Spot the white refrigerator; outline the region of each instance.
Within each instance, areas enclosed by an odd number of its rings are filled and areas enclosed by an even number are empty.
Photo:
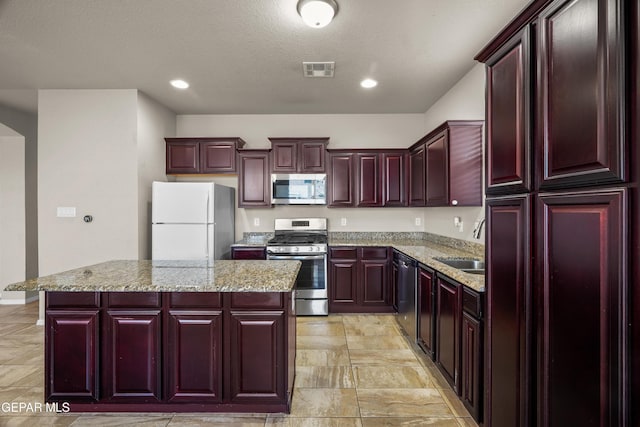
[[[230,259],[230,245],[235,241],[235,226],[234,222],[235,204],[235,189],[214,183],[170,182],[152,182],[152,260],[184,260],[207,261],[207,265],[212,265],[214,259]]]

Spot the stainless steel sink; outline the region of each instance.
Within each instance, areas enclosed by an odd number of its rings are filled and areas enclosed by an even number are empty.
[[[438,261],[442,263],[457,269],[464,270],[469,270],[470,273],[477,271],[481,271],[484,272],[485,266],[484,261],[475,259],[467,258],[434,258]],[[482,274],[480,273],[474,273],[477,274]]]
[[[484,267],[483,269],[459,269],[462,271],[470,274],[483,275],[484,275],[485,271]]]

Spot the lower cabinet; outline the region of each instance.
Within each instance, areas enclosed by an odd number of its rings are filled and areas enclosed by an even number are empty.
[[[436,282],[437,286],[436,309],[436,344],[435,361],[440,370],[445,378],[456,392],[460,394],[460,328],[461,306],[461,291],[462,285],[450,279],[438,275]]]
[[[392,291],[390,278],[391,258],[389,248],[385,247],[329,247],[329,311],[335,313],[364,312],[393,312]]]
[[[168,369],[166,381],[167,387],[167,398],[169,402],[222,402],[223,342],[223,318],[222,311],[216,310],[170,310],[168,317],[167,362]]]
[[[291,293],[280,292],[214,293],[89,293],[84,300],[75,292],[47,293],[45,347],[46,401],[67,401],[78,410],[94,410],[100,407],[117,410],[125,405],[130,409],[144,412],[145,404],[153,404],[154,410],[163,409],[169,412],[178,408],[177,404],[197,404],[201,410],[236,412],[245,408],[250,412],[288,412],[293,384],[295,353],[295,315],[291,301]]]
[[[424,350],[426,354],[433,358],[434,353],[435,305],[435,272],[432,270],[420,265],[418,272],[418,285],[417,289],[418,313],[418,345]]]
[[[149,403],[161,401],[161,311],[157,310],[107,310],[106,315],[106,330],[103,337],[103,358],[104,362],[102,371],[103,391],[103,398],[116,402],[142,402]]]
[[[482,294],[478,293],[467,288],[463,288],[462,294],[463,304],[461,330],[461,370],[460,393],[461,400],[474,419],[479,420],[482,412],[483,402],[482,398],[483,370],[483,349]]]

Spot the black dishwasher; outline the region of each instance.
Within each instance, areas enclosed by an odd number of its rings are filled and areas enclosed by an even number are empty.
[[[398,318],[398,322],[412,342],[417,342],[417,314],[416,310],[417,306],[417,262],[411,258],[401,253],[396,253],[398,264],[397,294]]]

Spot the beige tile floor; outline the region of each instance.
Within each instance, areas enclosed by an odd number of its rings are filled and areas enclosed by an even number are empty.
[[[334,315],[327,317],[298,317],[296,375],[291,414],[177,414],[169,413],[147,414],[79,414],[49,415],[45,413],[16,415],[0,411],[0,426],[188,426],[215,425],[235,427],[245,426],[296,427],[465,426],[477,426],[431,362],[427,359],[402,336],[392,315]],[[0,306],[0,410],[7,402],[35,403],[43,401],[43,328],[34,325],[38,314],[38,307],[37,303],[24,306]]]

